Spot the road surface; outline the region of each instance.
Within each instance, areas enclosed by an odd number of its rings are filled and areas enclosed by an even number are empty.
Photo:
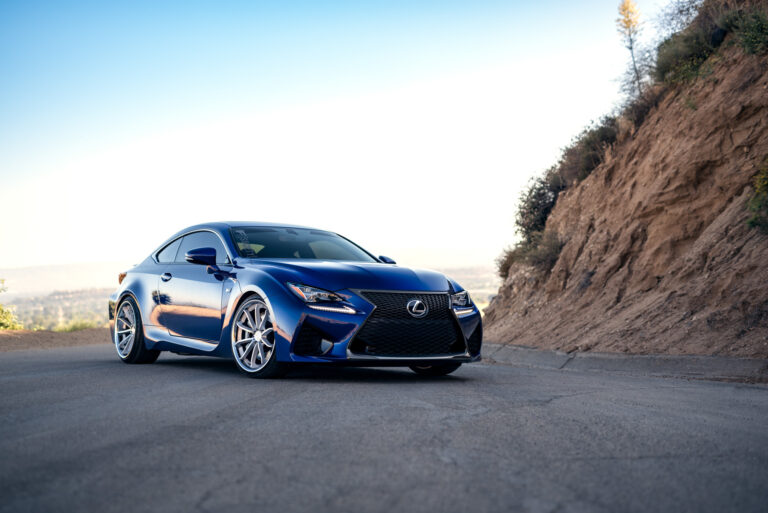
[[[109,511],[386,512],[580,511],[765,512],[768,507],[768,390],[767,386],[639,377],[482,364],[468,365],[445,379],[424,379],[406,370],[305,368],[280,381],[258,381],[242,377],[228,360],[163,355],[154,365],[129,366],[119,362],[110,345],[98,346],[0,353],[0,511]]]

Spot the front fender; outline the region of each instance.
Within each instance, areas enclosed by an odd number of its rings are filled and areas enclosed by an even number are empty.
[[[233,293],[230,297],[223,323],[222,335],[216,354],[223,356],[232,357],[231,342],[231,331],[235,321],[234,316],[237,309],[246,298],[256,294],[264,300],[270,312],[275,329],[276,356],[281,360],[289,360],[289,345],[301,316],[301,305],[298,298],[288,291],[285,285],[267,273],[257,270],[241,270],[234,279],[237,286],[237,294]]]

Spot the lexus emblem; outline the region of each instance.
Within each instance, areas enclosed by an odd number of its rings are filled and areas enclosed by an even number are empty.
[[[410,315],[416,318],[421,318],[427,315],[428,311],[428,307],[424,302],[418,299],[412,299],[407,303],[406,308]]]

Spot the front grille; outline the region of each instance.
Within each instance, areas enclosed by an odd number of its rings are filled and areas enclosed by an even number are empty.
[[[461,353],[465,352],[465,343],[450,309],[448,294],[433,294],[402,292],[381,292],[367,291],[360,294],[376,307],[350,345],[350,352],[379,356],[431,356]],[[427,305],[429,310],[424,318],[414,318],[407,312],[406,305],[412,299],[419,299]]]

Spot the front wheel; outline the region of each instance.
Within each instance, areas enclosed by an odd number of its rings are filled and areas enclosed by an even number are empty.
[[[245,301],[237,310],[233,320],[231,348],[236,364],[241,371],[250,377],[257,378],[273,378],[280,377],[286,372],[285,364],[277,361],[275,343],[275,332],[271,314],[265,302],[260,297],[254,297]]]
[[[461,363],[450,362],[424,366],[418,366],[414,365],[409,367],[411,370],[420,375],[427,376],[445,376],[457,370],[461,365]]]

